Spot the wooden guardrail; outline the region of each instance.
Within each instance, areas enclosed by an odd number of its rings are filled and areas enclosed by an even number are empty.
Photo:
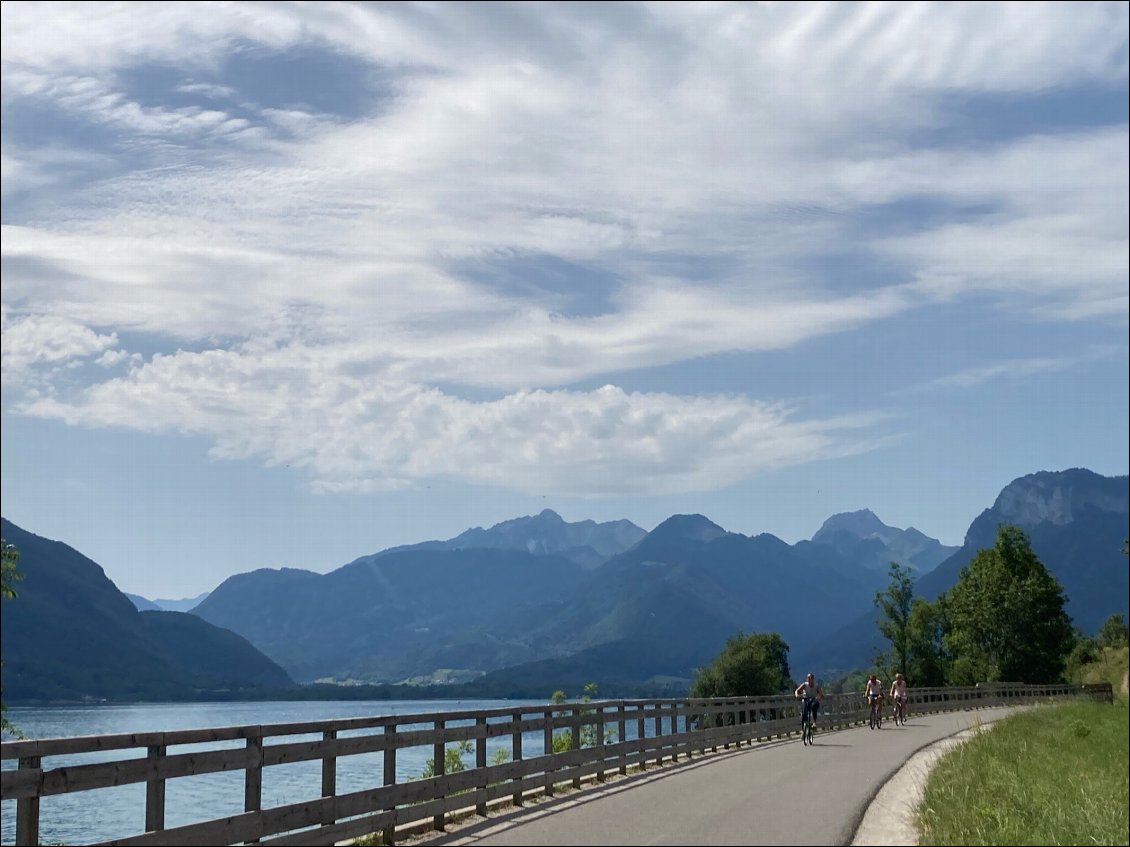
[[[243,726],[2,742],[0,759],[18,761],[18,767],[0,772],[1,799],[16,801],[16,845],[38,845],[41,797],[144,782],[146,799],[131,835],[129,821],[122,821],[124,836],[100,843],[126,845],[329,844],[379,831],[388,845],[412,826],[442,829],[452,812],[486,813],[488,805],[506,801],[514,804],[570,786],[723,748],[787,737],[799,730],[799,704],[790,695],[747,698],[618,700]],[[1023,704],[1065,696],[1114,697],[1109,686],[995,684],[966,688],[911,689],[909,714]],[[228,771],[243,771],[243,813],[165,829],[166,781]],[[269,767],[304,761],[321,761],[321,784],[312,784],[308,801],[263,808],[263,772]],[[337,763],[345,757],[377,753],[383,755],[383,773],[371,788],[343,793],[337,791]],[[858,693],[826,696],[821,709],[822,727],[843,727],[868,721],[868,709]],[[412,747],[432,748],[435,776],[397,783],[397,752]],[[445,774],[445,749],[469,741],[475,750],[475,766]],[[124,757],[110,761],[49,767],[51,757],[120,750]],[[487,742],[508,744],[508,762],[487,764]],[[178,747],[229,742],[226,748],[178,752]],[[556,745],[566,751],[553,753],[557,735],[567,738]],[[311,733],[321,737],[315,740],[292,740]]]

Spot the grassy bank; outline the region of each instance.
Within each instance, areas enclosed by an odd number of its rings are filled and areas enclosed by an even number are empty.
[[[1120,690],[1124,696],[1127,692],[1122,689],[1130,662],[1130,648],[1125,647],[1107,648],[1101,651],[1094,661],[1084,666],[1080,671],[1077,679],[1071,679],[1076,683],[1087,683],[1110,682],[1117,697]]]
[[[1127,845],[1130,826],[1128,819],[1128,749],[1130,734],[1126,697],[1116,695],[1114,704],[1083,701],[1044,706],[1006,718],[945,756],[932,772],[919,813],[920,845]]]

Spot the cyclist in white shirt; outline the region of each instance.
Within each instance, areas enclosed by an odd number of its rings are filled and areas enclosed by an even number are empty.
[[[865,694],[869,708],[873,708],[876,701],[881,701],[884,697],[884,693],[883,686],[877,675],[873,672],[867,682],[865,689]]]
[[[897,705],[901,705],[902,709],[902,717],[904,721],[906,717],[906,708],[908,701],[908,687],[903,674],[899,672],[892,683],[890,691],[890,696],[893,702]]]
[[[805,680],[795,690],[794,694],[796,698],[801,699],[802,703],[801,724],[803,728],[806,719],[810,712],[815,725],[823,690],[821,686],[817,684],[813,673],[808,673]]]

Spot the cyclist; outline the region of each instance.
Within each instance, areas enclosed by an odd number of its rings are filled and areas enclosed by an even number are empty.
[[[802,701],[801,725],[803,730],[805,722],[811,712],[812,723],[815,724],[820,704],[820,700],[823,696],[822,686],[817,684],[813,673],[808,673],[804,681],[795,689],[794,696]]]
[[[894,705],[897,710],[901,710],[901,718],[904,723],[907,715],[906,710],[908,700],[908,689],[906,681],[903,674],[899,671],[895,676],[890,689],[890,696]]]
[[[881,702],[884,696],[883,687],[875,672],[872,672],[867,682],[865,689],[865,693],[868,705],[873,711],[876,707],[881,709]]]

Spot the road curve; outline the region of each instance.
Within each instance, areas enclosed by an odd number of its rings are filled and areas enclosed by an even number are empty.
[[[456,825],[410,842],[414,845],[758,845],[851,845],[866,811],[882,787],[917,753],[938,742],[1009,715],[1015,709],[1000,707],[911,717],[901,728],[888,721],[879,731],[863,727],[817,733],[814,746],[806,747],[796,738],[702,756],[610,781],[603,785],[545,799]],[[868,825],[884,827],[872,812]],[[896,841],[864,842],[855,843],[900,843]]]

